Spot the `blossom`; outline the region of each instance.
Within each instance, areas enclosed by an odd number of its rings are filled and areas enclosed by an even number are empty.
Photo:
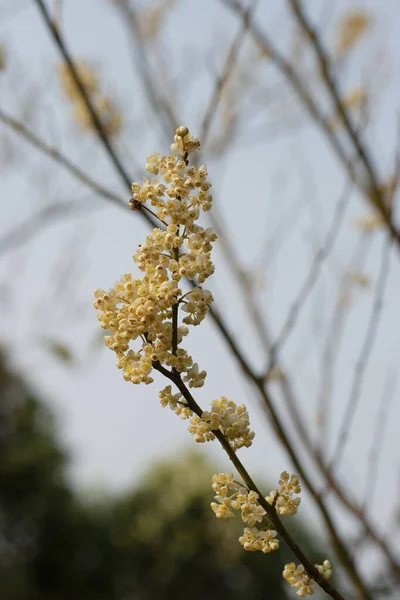
[[[332,577],[332,569],[331,564],[329,560],[325,560],[322,565],[320,565],[316,564],[315,566],[318,570],[319,572],[324,578],[329,579]]]
[[[237,500],[237,501],[232,502],[232,506],[236,507],[238,504],[240,507],[242,520],[252,528],[257,522],[261,522],[263,518],[266,513],[265,509],[258,503],[258,495],[255,491],[251,491],[244,497],[242,502],[239,494]]]
[[[192,152],[200,147],[199,141],[191,136],[187,127],[181,126],[176,130],[176,134],[174,138],[174,142],[171,146],[172,151],[179,154],[183,156],[187,153]]]
[[[212,488],[215,494],[215,499],[218,503],[212,503],[211,507],[220,519],[221,518],[218,514],[218,506],[222,505],[235,510],[240,509],[241,505],[245,503],[247,498],[248,490],[236,481],[233,474],[218,473],[213,475],[212,480]]]
[[[224,435],[228,441],[231,447],[235,451],[242,447],[249,447],[252,443],[255,434],[249,429],[249,417],[245,405],[241,405],[237,406],[233,401],[229,401],[225,396],[211,402],[211,411],[203,411],[201,418],[196,415],[191,419],[190,423],[189,432],[195,436],[195,440],[200,443],[214,439],[213,431],[220,430]],[[187,375],[190,377],[190,370]]]
[[[212,429],[210,424],[204,421],[198,416],[194,415],[190,420],[190,424],[188,428],[189,433],[193,435],[196,442],[201,443],[214,440],[215,438],[214,434],[212,433]]]
[[[183,381],[188,382],[190,388],[197,387],[202,387],[204,383],[204,380],[207,374],[205,370],[199,371],[198,363],[194,363],[188,370],[187,368],[186,374],[183,378]]]
[[[284,579],[288,581],[292,587],[296,588],[297,590],[296,594],[301,597],[308,595],[313,595],[315,591],[314,582],[309,576],[305,570],[304,566],[301,563],[297,568],[293,562],[285,565],[284,570],[282,574]]]
[[[211,185],[207,180],[208,175],[205,166],[195,167],[188,164],[187,155],[198,146],[198,141],[193,139],[185,125],[176,130],[175,142],[177,155],[152,154],[147,158],[146,165],[150,178],[146,177],[141,184],[133,182],[131,208],[138,209],[151,206],[151,211],[159,218],[160,226],[152,230],[134,254],[133,259],[142,275],[136,279],[129,273],[124,275],[110,291],[96,290],[94,306],[99,312],[98,317],[100,324],[107,332],[104,343],[117,354],[117,366],[122,370],[124,379],[136,384],[153,382],[152,370],[157,363],[181,373],[185,382],[191,387],[202,387],[206,374],[181,345],[183,338],[189,334],[189,326],[200,324],[207,314],[214,297],[209,291],[198,287],[215,271],[211,258],[212,245],[216,238],[215,232],[210,228],[203,229],[197,222],[201,212],[210,208],[212,199],[209,193]],[[184,419],[192,415],[180,402],[166,395],[161,399]],[[184,277],[197,283],[192,290],[184,294],[181,288],[181,281]],[[96,88],[97,80],[88,73],[87,89]],[[173,333],[173,314],[178,315],[182,320]]]
[[[294,562],[285,565],[284,570],[282,574],[284,578],[289,582],[291,586],[297,589],[296,594],[301,597],[308,595],[313,595],[315,590],[314,586],[314,582],[305,570],[304,566],[301,564],[296,567]],[[315,565],[316,568],[323,577],[327,579],[331,579],[332,573],[331,564],[329,560],[325,560],[322,565]]]
[[[278,490],[272,490],[266,499],[269,504],[275,504],[276,510],[279,514],[284,515],[288,514],[292,515],[296,514],[299,505],[302,500],[298,497],[294,498],[293,495],[301,493],[301,485],[300,487],[298,476],[294,474],[290,475],[285,471],[281,473],[278,488]]]
[[[182,419],[186,419],[192,416],[193,412],[188,406],[186,400],[184,400],[180,392],[172,395],[172,389],[170,385],[169,385],[159,392],[160,403],[164,407],[168,406]]]
[[[218,518],[230,518],[234,516],[233,510],[240,510],[242,520],[251,527],[262,521],[266,512],[264,508],[258,502],[259,496],[254,490],[249,491],[235,480],[233,474],[226,474],[220,473],[214,475],[212,479],[212,488],[215,494],[215,498],[216,502],[211,502],[211,507]]]
[[[275,539],[277,534],[276,530],[263,530],[255,528],[245,528],[243,534],[239,539],[239,541],[243,546],[246,551],[261,551],[264,553],[268,553],[279,548],[279,540]]]

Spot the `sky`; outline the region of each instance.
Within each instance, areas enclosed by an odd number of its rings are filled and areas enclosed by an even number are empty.
[[[132,254],[147,232],[145,225],[134,215],[104,202],[22,141],[14,141],[15,165],[2,167],[0,184],[4,207],[0,236],[50,202],[65,201],[87,203],[78,216],[53,222],[25,244],[0,257],[0,289],[4,290],[0,338],[10,350],[14,366],[43,393],[57,417],[60,437],[72,456],[71,477],[80,487],[119,490],[135,484],[153,461],[179,454],[194,444],[183,423],[172,412],[160,407],[156,392],[166,384],[157,379],[153,386],[131,386],[124,382],[109,351],[98,344],[100,334],[92,304],[94,289],[111,287],[122,274],[133,270]],[[226,157],[209,157],[208,165],[215,203],[244,266],[253,269],[260,283],[258,300],[276,337],[308,272],[313,255],[325,237],[346,181],[323,136],[311,125],[271,65],[247,64],[239,101],[248,123]],[[334,377],[334,399],[324,451],[332,452],[351,388],[354,371],[370,313],[385,237],[380,231],[363,242],[353,223],[368,211],[356,192],[352,192],[338,241],[323,274],[283,352],[283,364],[293,374],[298,399],[313,436],[316,430],[316,398],[324,392],[326,382],[320,381],[321,355],[338,293],[338,277],[360,245],[360,269],[371,277],[370,289],[352,292],[347,324]],[[0,2],[0,40],[6,45],[9,63],[0,80],[0,107],[16,117],[34,115],[29,126],[108,188],[129,199],[108,160],[90,135],[81,134],[61,93],[56,68],[60,58],[33,2],[6,2]],[[133,179],[140,176],[148,152],[168,152],[168,146],[140,84],[126,30],[111,1],[63,1],[62,32],[74,57],[84,56],[98,66],[104,86],[124,108],[125,130],[116,147]],[[179,98],[175,106],[185,124],[196,134],[212,91],[212,83],[236,34],[238,22],[215,0],[180,0],[168,15],[160,44],[165,69],[170,69],[172,90]],[[371,2],[337,2],[334,10],[327,10],[323,27],[328,40],[333,40],[338,16],[345,7],[363,7],[376,15],[369,42],[356,50],[352,61],[343,66],[343,87],[350,90],[372,81],[373,125],[367,136],[383,177],[391,172],[399,97],[398,66],[400,38],[393,15],[400,11],[394,0],[379,6]],[[292,467],[267,421],[265,413],[209,319],[189,335],[187,348],[208,374],[206,385],[196,396],[202,406],[223,395],[248,406],[256,437],[253,447],[241,453],[242,459],[256,476],[276,482],[281,471]],[[342,478],[360,498],[368,488],[368,461],[385,383],[399,363],[398,301],[400,293],[399,255],[395,249],[391,251],[390,278],[383,300],[384,312],[364,383],[359,407],[340,471]],[[266,360],[217,242],[215,252],[216,273],[207,284],[241,348],[258,369]],[[383,526],[388,528],[399,487],[398,428],[400,413],[397,388],[391,405],[371,515],[384,505]],[[260,3],[256,17],[280,49],[288,49],[293,26],[279,2]],[[75,360],[71,367],[59,362],[45,348],[48,339],[64,342],[72,351]],[[227,460],[213,444],[198,448],[217,461],[221,470],[231,470]],[[286,420],[286,411],[276,385],[272,387],[278,411]],[[259,82],[266,95],[252,96],[251,78]],[[1,126],[2,142],[15,138]],[[305,493],[304,512],[314,515]]]

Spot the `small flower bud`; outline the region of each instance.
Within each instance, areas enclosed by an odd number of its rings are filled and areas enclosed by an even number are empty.
[[[183,138],[187,135],[188,135],[189,131],[187,127],[185,126],[181,126],[176,129],[176,135]]]

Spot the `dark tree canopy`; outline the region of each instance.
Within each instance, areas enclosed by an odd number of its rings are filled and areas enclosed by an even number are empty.
[[[0,366],[0,598],[7,600],[113,600],[175,598],[207,599],[228,597],[233,600],[244,598],[284,600],[289,589],[281,576],[282,566],[291,558],[283,546],[280,552],[265,556],[260,553],[245,553],[237,540],[242,526],[239,520],[218,522],[209,507],[212,497],[210,479],[213,469],[199,455],[188,453],[179,460],[163,463],[153,468],[138,488],[115,498],[94,502],[85,501],[70,485],[66,476],[68,457],[59,444],[53,420],[44,404],[23,380],[11,372],[2,359]],[[297,533],[315,561],[320,559],[302,530]]]

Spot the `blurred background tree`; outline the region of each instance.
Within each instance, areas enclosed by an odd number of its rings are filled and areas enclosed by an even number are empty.
[[[97,600],[176,598],[202,599],[228,597],[236,599],[251,597],[260,600],[270,594],[277,600],[289,598],[281,573],[281,562],[290,558],[287,548],[265,561],[265,556],[245,553],[238,541],[241,530],[240,522],[236,521],[226,528],[225,523],[216,521],[209,507],[212,496],[209,483],[215,468],[198,454],[186,453],[179,459],[158,464],[151,469],[137,488],[114,497],[93,492],[92,497],[84,499],[70,484],[65,470],[69,459],[57,441],[55,424],[47,407],[21,378],[13,373],[2,358],[0,373],[0,597],[9,600],[39,600],[83,598]],[[322,544],[305,532],[304,526],[296,522],[292,530],[314,561],[322,561]]]

